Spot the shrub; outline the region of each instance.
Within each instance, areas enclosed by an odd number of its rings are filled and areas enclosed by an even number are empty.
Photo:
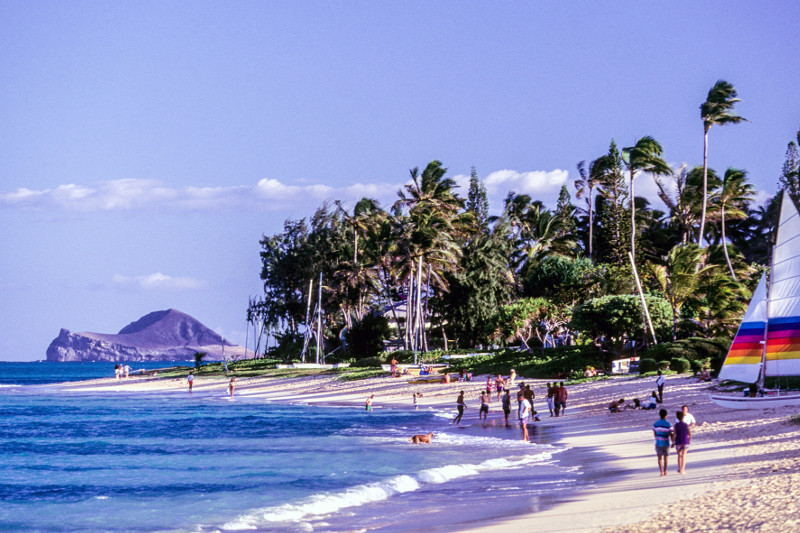
[[[388,319],[381,315],[374,313],[363,316],[361,320],[348,329],[345,335],[349,347],[348,351],[356,356],[360,358],[369,357],[375,357],[383,348],[383,341],[389,337],[390,331]]]
[[[670,361],[666,360],[663,360],[658,362],[658,369],[663,371],[671,369],[670,368]]]
[[[380,367],[383,363],[380,357],[367,357],[358,360],[354,362],[351,366],[356,367]]]
[[[643,374],[645,373],[654,372],[658,369],[658,367],[655,359],[649,358],[644,358],[639,361],[639,372]]]
[[[682,358],[675,358],[670,361],[669,369],[670,368],[678,373],[686,373],[690,371],[691,365],[688,359]]]
[[[694,373],[698,373],[702,371],[703,367],[706,363],[706,361],[695,360],[691,360],[690,363],[692,372]]]

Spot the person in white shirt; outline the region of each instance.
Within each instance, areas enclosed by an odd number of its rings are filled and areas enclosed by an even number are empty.
[[[663,403],[663,390],[665,379],[661,371],[662,370],[658,370],[656,383],[658,391],[658,403]]]
[[[531,404],[529,400],[523,396],[519,408],[519,416],[520,424],[522,428],[523,432],[523,440],[528,442],[529,438],[527,425],[528,421],[532,408]]]
[[[689,413],[689,409],[687,405],[682,405],[683,418],[683,422],[687,424],[691,430],[696,426],[696,420],[693,415]]]

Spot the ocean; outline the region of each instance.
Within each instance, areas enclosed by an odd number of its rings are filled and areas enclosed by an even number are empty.
[[[582,473],[558,462],[564,451],[546,442],[546,435],[534,434],[535,444],[521,442],[518,428],[506,430],[475,425],[459,429],[448,424],[450,412],[379,409],[369,413],[352,407],[289,405],[242,399],[230,400],[218,393],[64,392],[53,382],[110,376],[108,363],[0,363],[0,530],[66,531],[450,531],[480,520],[511,517],[537,510],[575,490]],[[409,435],[435,432],[433,445],[411,446]]]

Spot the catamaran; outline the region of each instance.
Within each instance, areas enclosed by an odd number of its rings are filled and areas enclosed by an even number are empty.
[[[770,272],[762,275],[719,375],[719,380],[731,380],[752,384],[748,396],[735,396],[727,394],[712,394],[711,399],[717,404],[727,408],[754,409],[800,405],[800,391],[791,392],[764,388],[765,378],[777,378],[800,375],[800,215],[789,195],[784,191],[782,199],[776,241],[773,249]]]

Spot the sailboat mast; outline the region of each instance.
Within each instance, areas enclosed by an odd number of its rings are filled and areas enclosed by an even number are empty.
[[[316,359],[316,363],[319,364],[320,362],[321,337],[322,335],[322,279],[323,275],[320,271],[320,275],[318,291],[318,325],[317,332]]]
[[[765,382],[767,345],[768,341],[769,323],[771,316],[771,304],[772,282],[772,277],[774,273],[775,255],[775,244],[779,230],[783,206],[781,201],[778,216],[778,222],[775,229],[775,233],[771,238],[772,249],[770,255],[770,267],[768,275],[766,277],[766,301],[767,299],[766,312],[767,316],[765,322],[761,361],[761,368],[757,382],[757,386],[759,390],[763,389]],[[787,194],[784,190],[782,194]]]

